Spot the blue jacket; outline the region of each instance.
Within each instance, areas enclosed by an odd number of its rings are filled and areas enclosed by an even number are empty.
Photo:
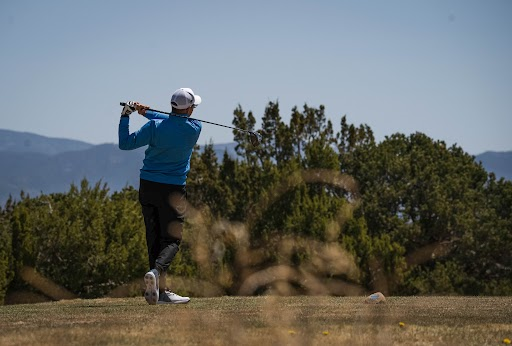
[[[140,171],[140,178],[146,180],[167,184],[180,185],[185,185],[188,173],[190,169],[190,161],[193,149],[199,137],[202,127],[201,122],[180,117],[171,116],[153,111],[146,111],[145,117],[150,120],[137,131],[133,133],[129,134],[129,117],[121,117],[119,125],[119,148],[122,150],[132,150],[143,146],[148,145],[143,162],[143,166]]]

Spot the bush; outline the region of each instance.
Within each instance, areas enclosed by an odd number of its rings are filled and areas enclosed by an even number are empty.
[[[147,267],[147,257],[144,228],[137,199],[137,193],[132,187],[109,196],[107,187],[98,183],[92,188],[85,179],[79,188],[73,185],[67,194],[44,195],[33,199],[23,199],[13,210],[11,221],[11,228],[13,236],[13,249],[18,249],[14,254],[16,274],[25,266],[33,267],[45,277],[62,286],[82,298],[101,297],[113,288],[142,276]],[[22,281],[17,277],[18,282]]]

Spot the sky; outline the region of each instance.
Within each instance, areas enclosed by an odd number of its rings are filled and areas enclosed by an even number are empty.
[[[179,87],[190,87],[204,100],[194,113],[194,117],[231,126],[234,110],[239,104],[245,112],[252,111],[259,122],[269,101],[279,102],[281,118],[288,123],[293,106],[325,107],[327,116],[338,131],[341,117],[345,114],[349,123],[370,125],[378,141],[397,132],[407,134],[420,132],[451,145],[456,144],[472,155],[488,151],[512,151],[512,1],[508,0],[343,0],[173,1],[70,1],[0,0],[0,102],[2,106],[0,128],[84,141],[93,144],[116,143],[121,101],[138,101],[164,111],[170,111],[170,96]],[[233,142],[232,130],[204,124],[198,144]],[[134,115],[129,130],[134,131],[144,124],[144,118]]]

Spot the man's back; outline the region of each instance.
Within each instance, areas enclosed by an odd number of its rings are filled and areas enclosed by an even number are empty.
[[[200,122],[196,120],[190,120],[181,116],[172,116],[148,110],[144,116],[151,120],[143,126],[139,131],[129,134],[129,119],[121,119],[119,127],[119,147],[124,150],[132,150],[143,146],[148,145],[140,174],[141,179],[162,183],[177,185],[185,185],[187,175],[190,169],[190,158],[194,147],[199,137],[202,127]]]
[[[152,181],[177,185],[185,185],[187,175],[190,169],[190,158],[201,131],[201,122],[194,120],[185,119],[178,117],[171,116],[167,119],[161,120],[151,120],[152,136],[148,148],[145,153],[145,157],[141,171],[141,178]]]

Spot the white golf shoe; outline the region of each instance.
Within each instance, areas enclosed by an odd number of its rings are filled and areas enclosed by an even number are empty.
[[[185,297],[179,296],[179,295],[169,291],[165,291],[162,293],[160,293],[159,298],[157,304],[184,304],[189,303],[190,299],[189,297]]]
[[[157,304],[159,297],[159,275],[157,269],[153,269],[145,274],[144,279],[145,284],[146,288],[144,296],[148,304],[153,305]]]

